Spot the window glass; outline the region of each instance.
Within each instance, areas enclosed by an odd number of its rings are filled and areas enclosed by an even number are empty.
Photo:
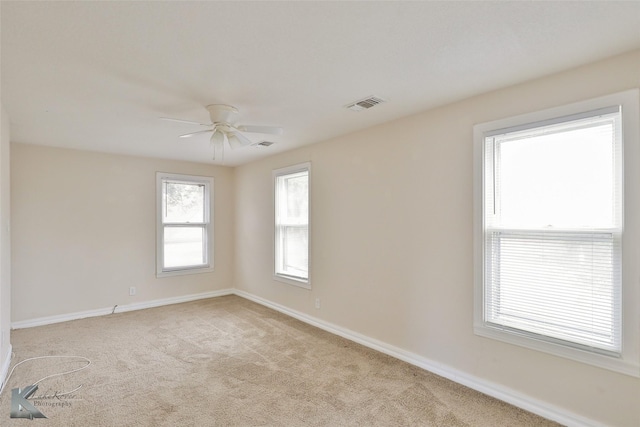
[[[172,268],[184,266],[197,266],[206,264],[205,237],[205,230],[201,227],[173,227],[165,226],[164,231],[164,268]]]
[[[528,135],[519,134],[495,139],[499,146],[498,161],[496,165],[500,207],[500,221],[504,226],[527,227],[609,227],[614,224],[614,137],[613,118],[608,118],[599,123],[586,127],[581,126],[580,122],[574,123],[573,129],[567,129],[563,126],[557,131],[545,127],[545,132],[533,131]]]
[[[205,211],[204,206],[205,192],[205,188],[204,184],[185,183],[165,181],[164,188],[164,193],[166,200],[164,215],[164,222],[204,222]]]

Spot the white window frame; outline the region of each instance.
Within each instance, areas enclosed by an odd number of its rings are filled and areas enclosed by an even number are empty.
[[[212,177],[159,172],[156,172],[156,179],[156,274],[157,278],[183,275],[214,272],[213,260],[214,262],[213,205],[214,181]],[[205,231],[205,240],[204,244],[205,256],[207,261],[204,265],[164,268],[164,232],[165,226],[178,226],[181,224],[167,224],[163,223],[163,191],[162,187],[164,181],[172,181],[201,184],[205,187],[204,213],[205,219],[203,223],[189,224],[190,226],[197,225],[202,226]]]
[[[509,343],[567,358],[636,377],[640,377],[640,276],[640,123],[639,91],[635,89],[573,104],[509,118],[502,119],[474,126],[474,331],[476,335]],[[555,120],[559,118],[610,107],[621,105],[622,119],[622,163],[623,221],[621,243],[622,250],[621,311],[621,352],[617,354],[604,354],[600,351],[587,349],[552,340],[542,340],[525,333],[494,327],[485,321],[485,290],[484,279],[485,249],[484,196],[485,186],[484,153],[485,137],[502,129],[512,129],[521,126],[526,128],[529,124]]]
[[[307,162],[299,164],[274,170],[272,176],[274,224],[273,245],[274,250],[273,263],[274,268],[273,272],[273,276],[275,280],[307,289],[311,289],[311,193],[311,162]],[[298,174],[302,172],[306,172],[308,177],[308,208],[309,216],[307,225],[308,235],[308,264],[307,277],[301,277],[279,273],[278,270],[278,261],[281,257],[280,250],[278,224],[278,207],[277,200],[278,196],[277,179],[282,176]]]

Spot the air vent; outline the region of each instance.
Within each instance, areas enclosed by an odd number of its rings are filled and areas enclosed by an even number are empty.
[[[259,146],[267,147],[270,146],[274,144],[274,142],[270,141],[263,141],[254,145]]]
[[[381,103],[385,102],[385,100],[374,96],[369,97],[345,106],[345,108],[349,109],[353,111],[360,111],[371,108]]]

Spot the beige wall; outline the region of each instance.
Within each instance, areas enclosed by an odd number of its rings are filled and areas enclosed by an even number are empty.
[[[12,321],[19,321],[102,308],[232,288],[233,238],[233,172],[231,168],[192,163],[121,156],[21,144],[12,144],[12,216],[13,220],[12,251],[13,258]],[[214,176],[214,207],[215,271],[211,273],[161,278],[155,277],[156,171]],[[129,286],[137,286],[137,296],[129,296]]]
[[[11,259],[10,208],[10,125],[8,116],[0,103],[1,116],[0,131],[0,370],[10,359],[9,350],[10,346],[11,298]]]
[[[236,288],[414,353],[427,359],[592,420],[615,426],[640,426],[640,379],[473,335],[473,152],[472,129],[474,124],[579,101],[640,86],[640,51],[477,97],[346,136],[236,168],[236,251],[235,268]],[[272,169],[307,161],[312,161],[311,292],[272,280]],[[314,298],[321,298],[321,310],[314,309]]]

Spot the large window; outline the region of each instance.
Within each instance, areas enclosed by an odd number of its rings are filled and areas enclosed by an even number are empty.
[[[275,278],[303,287],[310,287],[309,272],[309,183],[310,163],[303,164],[274,171],[275,211]]]
[[[600,99],[556,110],[475,126],[476,145],[481,171],[477,178],[481,188],[476,199],[479,218],[477,229],[476,333],[514,343],[558,353],[638,375],[638,353],[637,332],[628,332],[625,349],[623,297],[638,297],[636,279],[629,280],[626,291],[623,281],[623,251],[633,251],[637,242],[623,246],[626,192],[638,184],[625,181],[623,158],[637,151],[637,136],[629,141],[622,128],[637,121],[637,98],[628,94]],[[637,316],[637,307],[627,317],[628,321]]]
[[[157,276],[163,276],[213,271],[212,251],[212,229],[210,219],[211,193],[213,185],[213,178],[206,177],[161,173],[157,173],[158,210],[157,229]]]

